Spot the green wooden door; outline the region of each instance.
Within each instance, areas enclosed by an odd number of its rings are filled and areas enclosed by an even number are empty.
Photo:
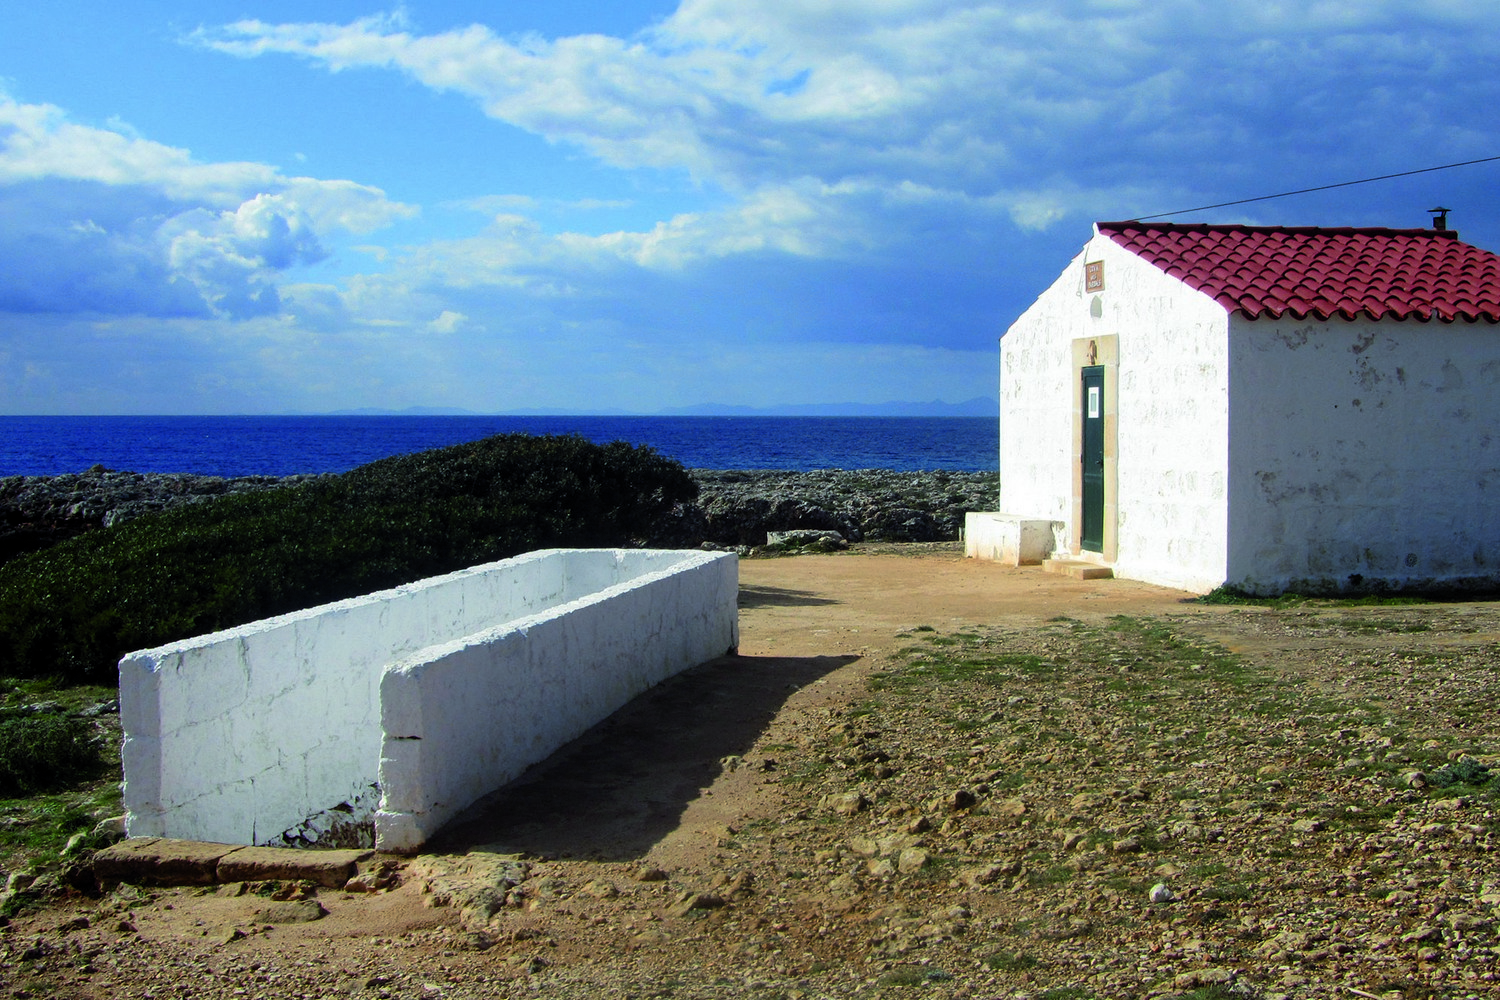
[[[1082,369],[1083,390],[1082,403],[1082,504],[1081,547],[1086,550],[1102,553],[1104,530],[1104,366],[1090,366]]]

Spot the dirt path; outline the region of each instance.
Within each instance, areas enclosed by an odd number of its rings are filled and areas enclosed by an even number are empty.
[[[1404,770],[1499,752],[1500,610],[1494,603],[1322,611],[1213,608],[1184,603],[1186,594],[1126,581],[1082,581],[964,560],[954,545],[867,547],[857,553],[741,562],[741,655],[714,660],[659,686],[451,827],[418,859],[401,859],[401,884],[378,894],[317,891],[321,920],[285,924],[267,895],[299,894],[291,885],[116,892],[16,920],[0,934],[0,987],[19,997],[672,997],[801,998],[911,989],[922,998],[1143,996],[1236,985],[1242,998],[1380,997],[1384,1000],[1500,995],[1494,911],[1500,902],[1493,810],[1480,796],[1432,798],[1401,785]],[[1146,889],[1164,879],[1181,890],[1175,903],[1152,903]]]

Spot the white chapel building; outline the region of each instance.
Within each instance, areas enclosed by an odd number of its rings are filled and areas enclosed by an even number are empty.
[[[965,542],[969,555],[1017,564],[1043,561],[1198,592],[1226,585],[1254,594],[1500,586],[1500,256],[1460,241],[1452,230],[1276,227],[1100,222],[1078,256],[1001,337],[1000,511],[969,515]]]

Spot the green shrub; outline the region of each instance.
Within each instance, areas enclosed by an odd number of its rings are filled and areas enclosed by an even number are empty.
[[[79,718],[52,713],[0,718],[0,797],[11,797],[60,788],[97,775],[103,767],[103,758],[91,725]]]
[[[94,532],[0,565],[0,677],[60,677],[70,682],[110,682],[124,653],[542,548],[558,546],[594,547],[641,544],[657,518],[696,495],[696,486],[682,465],[645,448],[619,443],[597,446],[578,436],[535,436],[515,434],[370,463],[345,474],[283,489],[229,496]]]

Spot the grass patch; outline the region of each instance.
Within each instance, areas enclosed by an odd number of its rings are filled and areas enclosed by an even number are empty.
[[[1020,972],[1035,968],[1039,965],[1039,960],[1030,954],[1001,951],[988,956],[983,961],[984,966],[991,971],[1010,972]]]
[[[8,870],[22,870],[34,861],[55,861],[72,835],[91,830],[102,817],[117,815],[123,811],[120,783],[116,780],[107,780],[66,792],[22,798],[0,799],[0,866]],[[84,845],[90,847],[104,846],[99,843]]]
[[[54,712],[42,712],[25,715],[0,715],[0,797],[11,797],[58,789],[98,776],[105,766],[105,758],[94,728],[87,720]]]
[[[1495,776],[1489,767],[1470,757],[1466,757],[1435,770],[1427,776],[1429,784],[1437,788],[1447,788],[1460,784],[1475,786],[1483,786],[1494,780]]]
[[[1308,595],[1290,592],[1271,596],[1252,595],[1232,586],[1220,586],[1209,593],[1193,599],[1195,603],[1210,605],[1231,605],[1265,607],[1276,609],[1311,606],[1334,607],[1406,606],[1432,603],[1432,599],[1423,595],[1373,592],[1343,597]]]
[[[1245,901],[1253,898],[1255,893],[1252,886],[1238,882],[1220,882],[1206,888],[1201,891],[1199,895],[1203,898],[1223,902],[1230,902]]]

